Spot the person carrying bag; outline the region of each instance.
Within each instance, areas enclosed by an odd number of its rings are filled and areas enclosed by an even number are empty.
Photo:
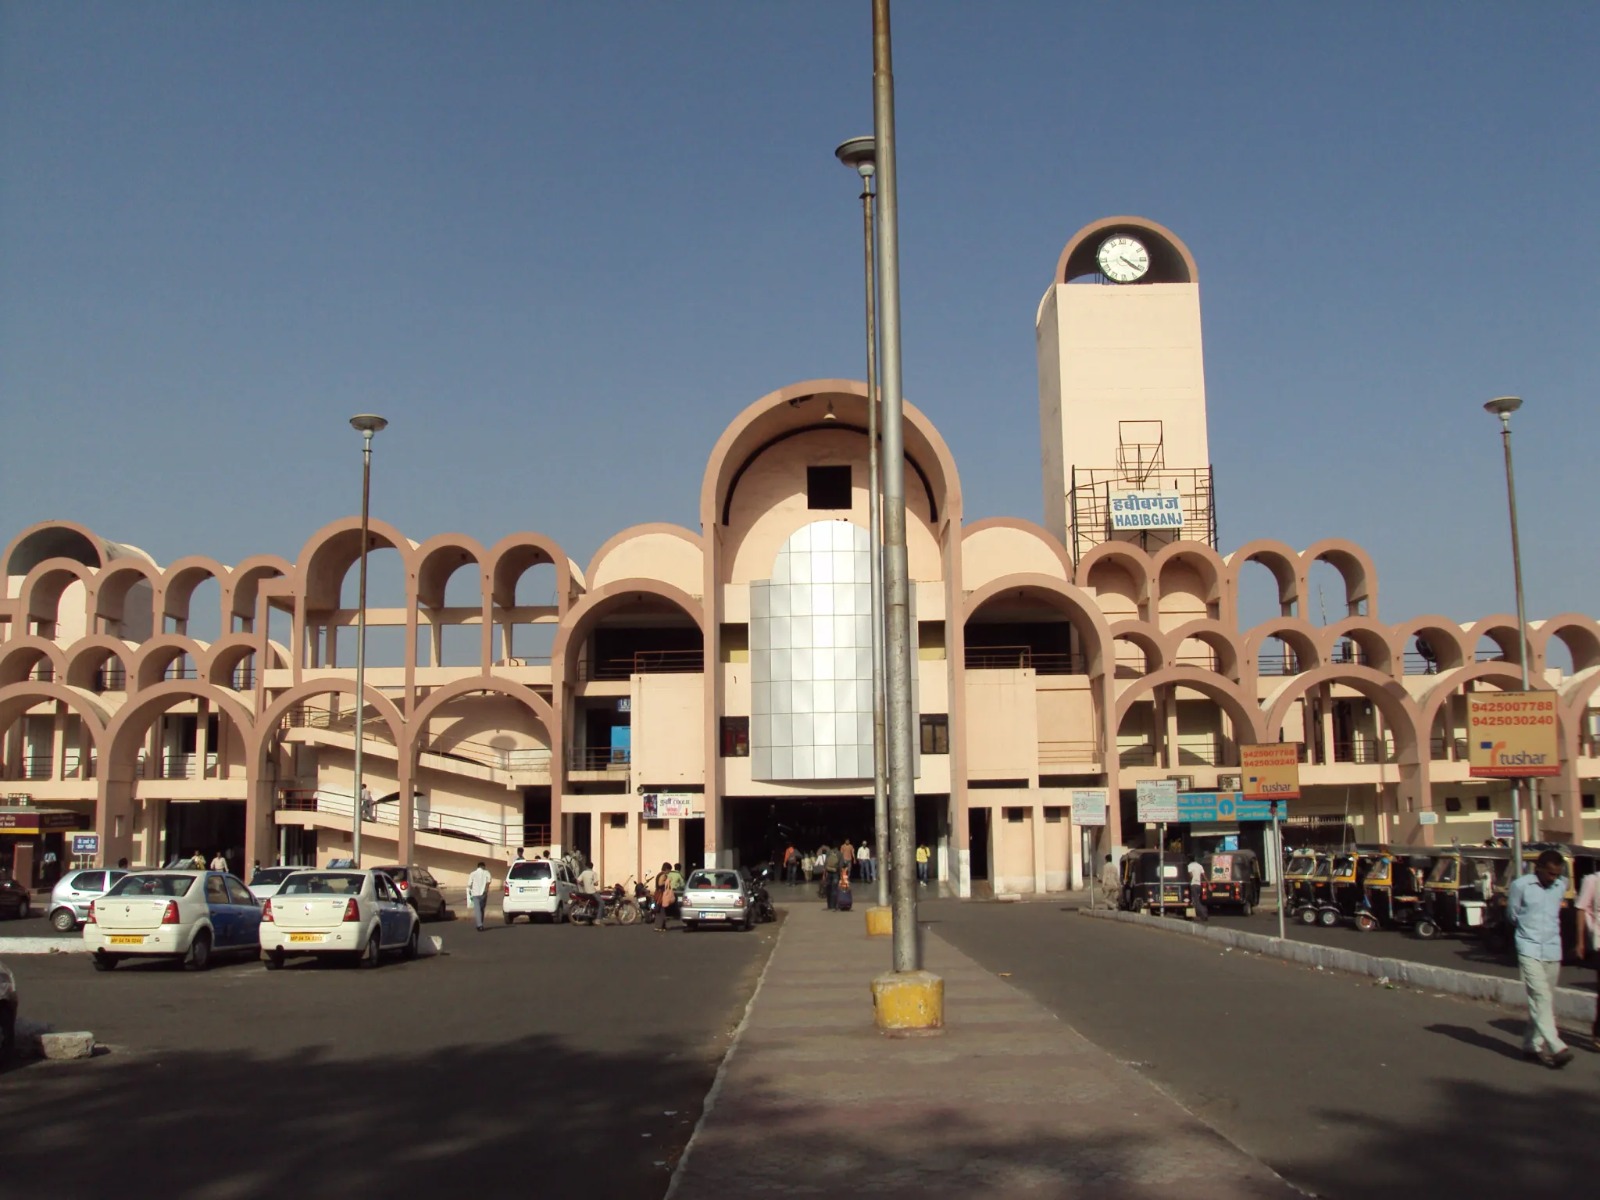
[[[655,926],[658,932],[665,932],[670,909],[676,902],[676,894],[671,884],[672,866],[670,862],[664,862],[661,870],[655,878],[654,886],[655,890],[654,899],[657,906]]]

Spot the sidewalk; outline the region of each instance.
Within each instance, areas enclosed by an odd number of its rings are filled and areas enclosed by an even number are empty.
[[[876,1197],[1047,1198],[1283,1197],[1299,1194],[1261,1164],[1222,1139],[1128,1066],[1113,1059],[1009,984],[977,966],[925,928],[923,965],[944,978],[946,1029],[938,1036],[891,1040],[875,1031],[869,983],[891,963],[888,939],[866,939],[864,913],[837,914],[813,904],[789,904],[779,940],[667,1194],[669,1200],[702,1200],[743,1195],[824,1196],[847,1190]]]

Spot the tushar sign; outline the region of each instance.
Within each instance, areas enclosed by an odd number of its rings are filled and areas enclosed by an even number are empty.
[[[1260,744],[1244,744],[1239,747],[1242,778],[1242,794],[1247,800],[1286,800],[1299,798],[1298,765],[1301,744],[1296,741]]]
[[[1547,777],[1560,775],[1555,692],[1551,691],[1468,693],[1466,698],[1470,769],[1473,776],[1493,778]]]

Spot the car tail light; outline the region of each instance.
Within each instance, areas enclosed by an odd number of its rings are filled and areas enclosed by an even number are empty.
[[[503,895],[509,897],[511,894],[511,890],[509,882],[503,883]]]
[[[735,907],[744,907],[746,903],[746,899],[742,894],[735,899]]]
[[[272,923],[274,919],[272,912],[272,902],[270,898],[264,902],[261,915],[261,919],[263,923]]]
[[[355,897],[350,897],[347,901],[343,917],[343,921],[348,922],[356,922],[360,920],[359,906]]]
[[[161,923],[164,925],[172,924],[174,925],[179,923],[179,910],[178,906],[174,900],[169,900],[164,911]]]
[[[96,923],[95,908],[95,901],[91,900],[86,919],[86,924],[92,924]]]
[[[409,882],[403,877],[395,880],[399,888],[403,893],[409,890]]]

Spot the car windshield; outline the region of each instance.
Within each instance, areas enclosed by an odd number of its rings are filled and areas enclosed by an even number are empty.
[[[1429,876],[1429,882],[1443,884],[1449,884],[1457,882],[1460,861],[1452,857],[1443,857],[1436,862]]]
[[[740,889],[740,879],[736,871],[696,871],[690,878],[687,885],[689,890],[708,890],[712,889],[735,890]]]
[[[279,896],[306,895],[354,895],[360,892],[366,877],[364,873],[342,872],[303,872],[289,876],[279,889]]]
[[[131,874],[120,880],[107,895],[111,897],[144,896],[181,897],[188,893],[199,876],[184,874]]]
[[[1309,875],[1312,871],[1316,864],[1315,857],[1310,855],[1295,855],[1289,863],[1286,869],[1286,874],[1295,875]]]
[[[279,883],[302,868],[263,868],[256,871],[250,880],[251,886],[275,884]]]
[[[511,864],[508,874],[508,878],[514,880],[548,880],[551,876],[551,864],[547,861],[519,861]]]

